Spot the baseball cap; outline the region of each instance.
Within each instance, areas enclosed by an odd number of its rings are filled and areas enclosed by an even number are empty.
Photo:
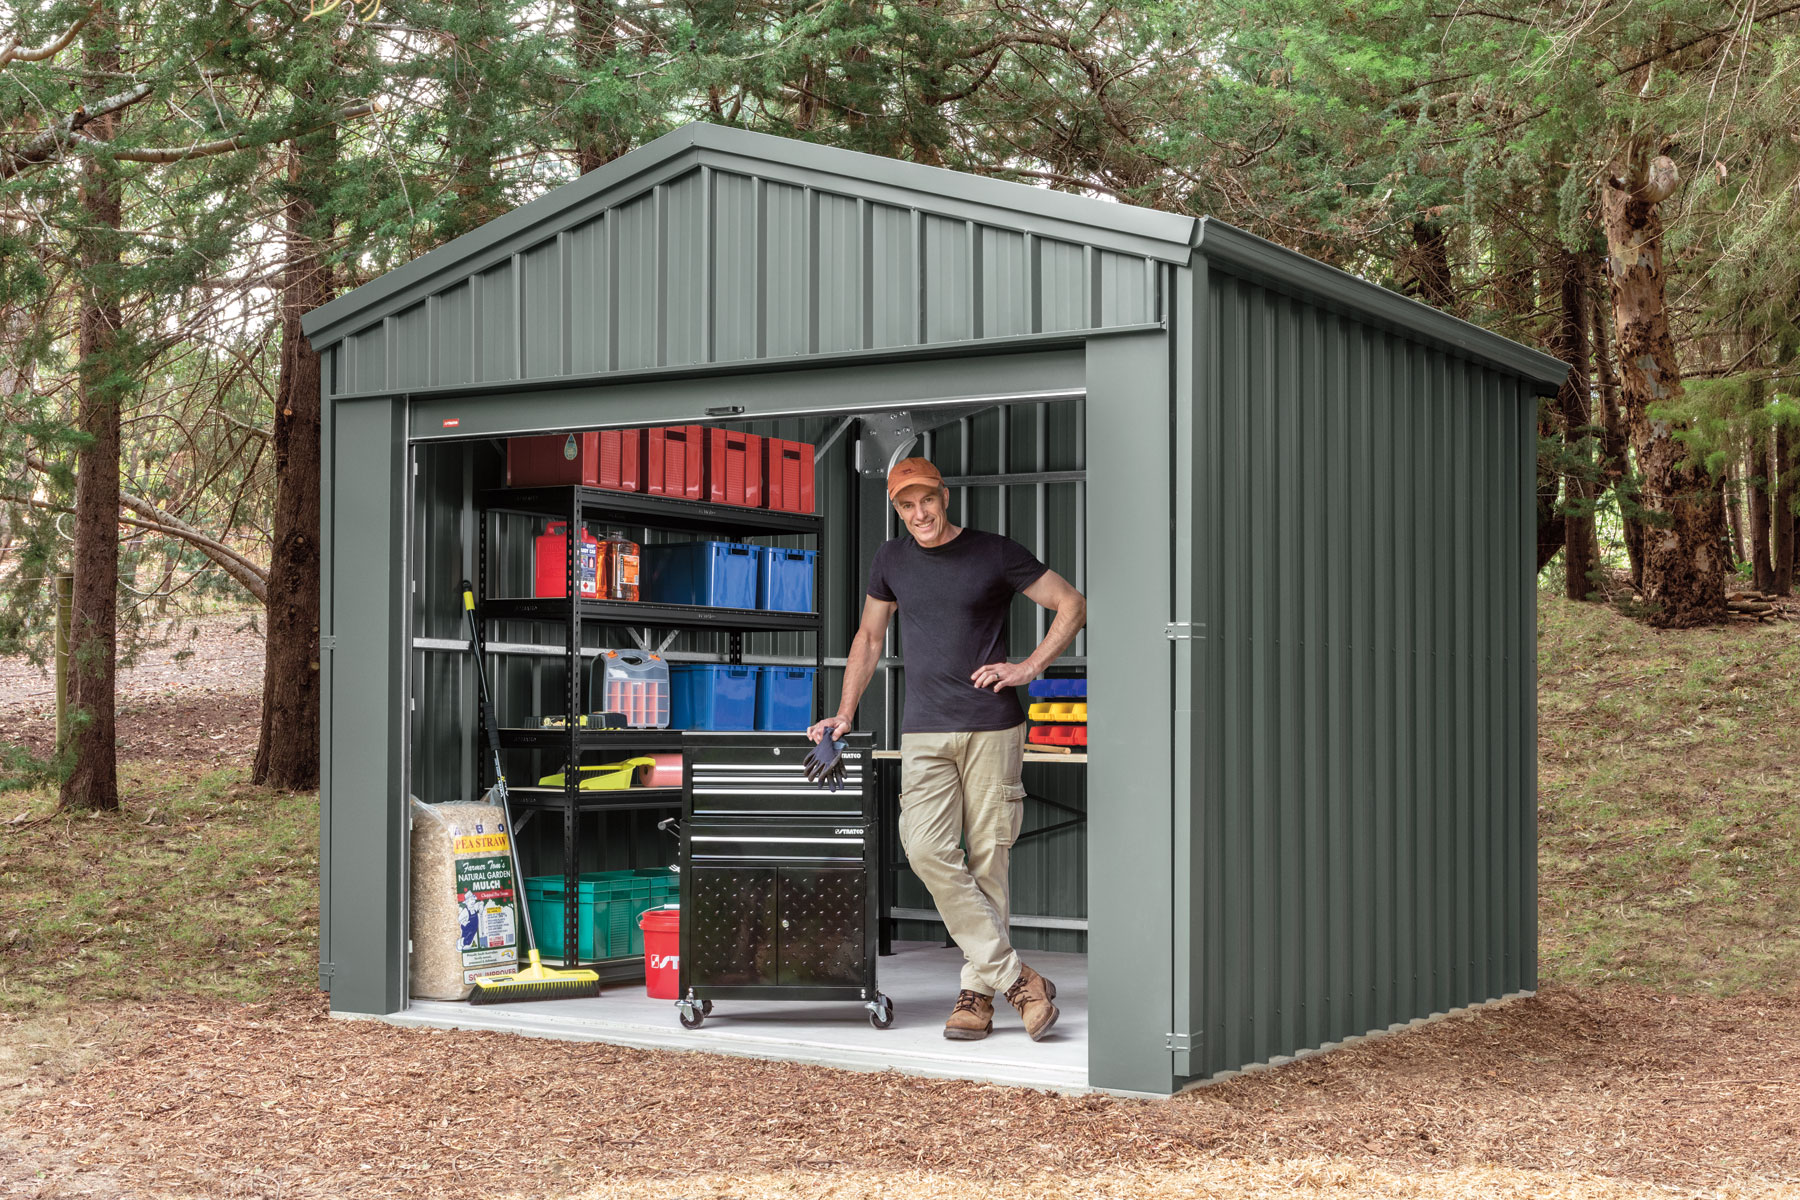
[[[905,488],[921,485],[937,488],[943,485],[942,476],[936,467],[928,460],[922,457],[910,457],[902,460],[891,468],[887,477],[887,488],[891,501]]]

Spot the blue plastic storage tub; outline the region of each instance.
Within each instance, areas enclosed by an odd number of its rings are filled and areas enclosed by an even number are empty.
[[[755,727],[759,667],[754,666],[722,664],[678,664],[671,665],[672,727],[684,729],[748,731]]]
[[[804,731],[812,722],[815,668],[763,666],[759,668],[756,697],[755,725],[756,731]]]
[[[641,546],[644,573],[643,600],[650,602],[747,609],[756,608],[760,557],[759,548],[745,544],[710,541]]]
[[[1034,699],[1085,699],[1087,695],[1087,681],[1085,677],[1076,678],[1046,678],[1033,681],[1028,688],[1029,696]]]
[[[773,547],[762,547],[757,550],[761,559],[757,595],[757,608],[767,611],[814,612],[814,591],[816,551]]]

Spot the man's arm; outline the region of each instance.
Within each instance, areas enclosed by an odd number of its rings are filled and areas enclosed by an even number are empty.
[[[879,662],[887,630],[897,603],[867,596],[860,626],[853,640],[847,660],[838,715],[817,722],[806,731],[813,742],[820,742],[827,727],[833,730],[834,737],[840,737],[850,728],[861,697],[872,678]]]
[[[1022,593],[1055,616],[1043,640],[1028,658],[1018,664],[1003,662],[988,664],[978,668],[970,677],[976,686],[999,692],[1004,688],[1021,686],[1041,676],[1066,650],[1086,621],[1086,602],[1084,596],[1056,572],[1047,570]]]

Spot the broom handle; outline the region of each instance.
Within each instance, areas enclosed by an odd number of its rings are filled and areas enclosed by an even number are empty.
[[[496,716],[487,687],[485,673],[475,621],[473,589],[469,581],[464,580],[461,585],[466,619],[469,627],[484,715],[483,735],[492,754],[497,781],[496,790],[500,793],[509,846],[509,857],[515,881],[517,906],[524,918],[527,950],[535,955],[536,944],[529,911],[529,901],[526,893],[516,845],[517,832],[510,814],[509,794],[501,762]]]

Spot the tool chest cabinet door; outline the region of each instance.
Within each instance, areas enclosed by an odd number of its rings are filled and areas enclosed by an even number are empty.
[[[813,869],[783,868],[780,873],[780,932],[779,983],[784,986],[855,986],[864,983],[866,930],[866,875],[863,869]]]
[[[692,886],[692,899],[684,899],[684,914],[692,914],[688,971],[691,985],[702,987],[773,985],[778,982],[777,965],[779,946],[777,871],[772,868],[695,868],[687,873],[685,886]]]

